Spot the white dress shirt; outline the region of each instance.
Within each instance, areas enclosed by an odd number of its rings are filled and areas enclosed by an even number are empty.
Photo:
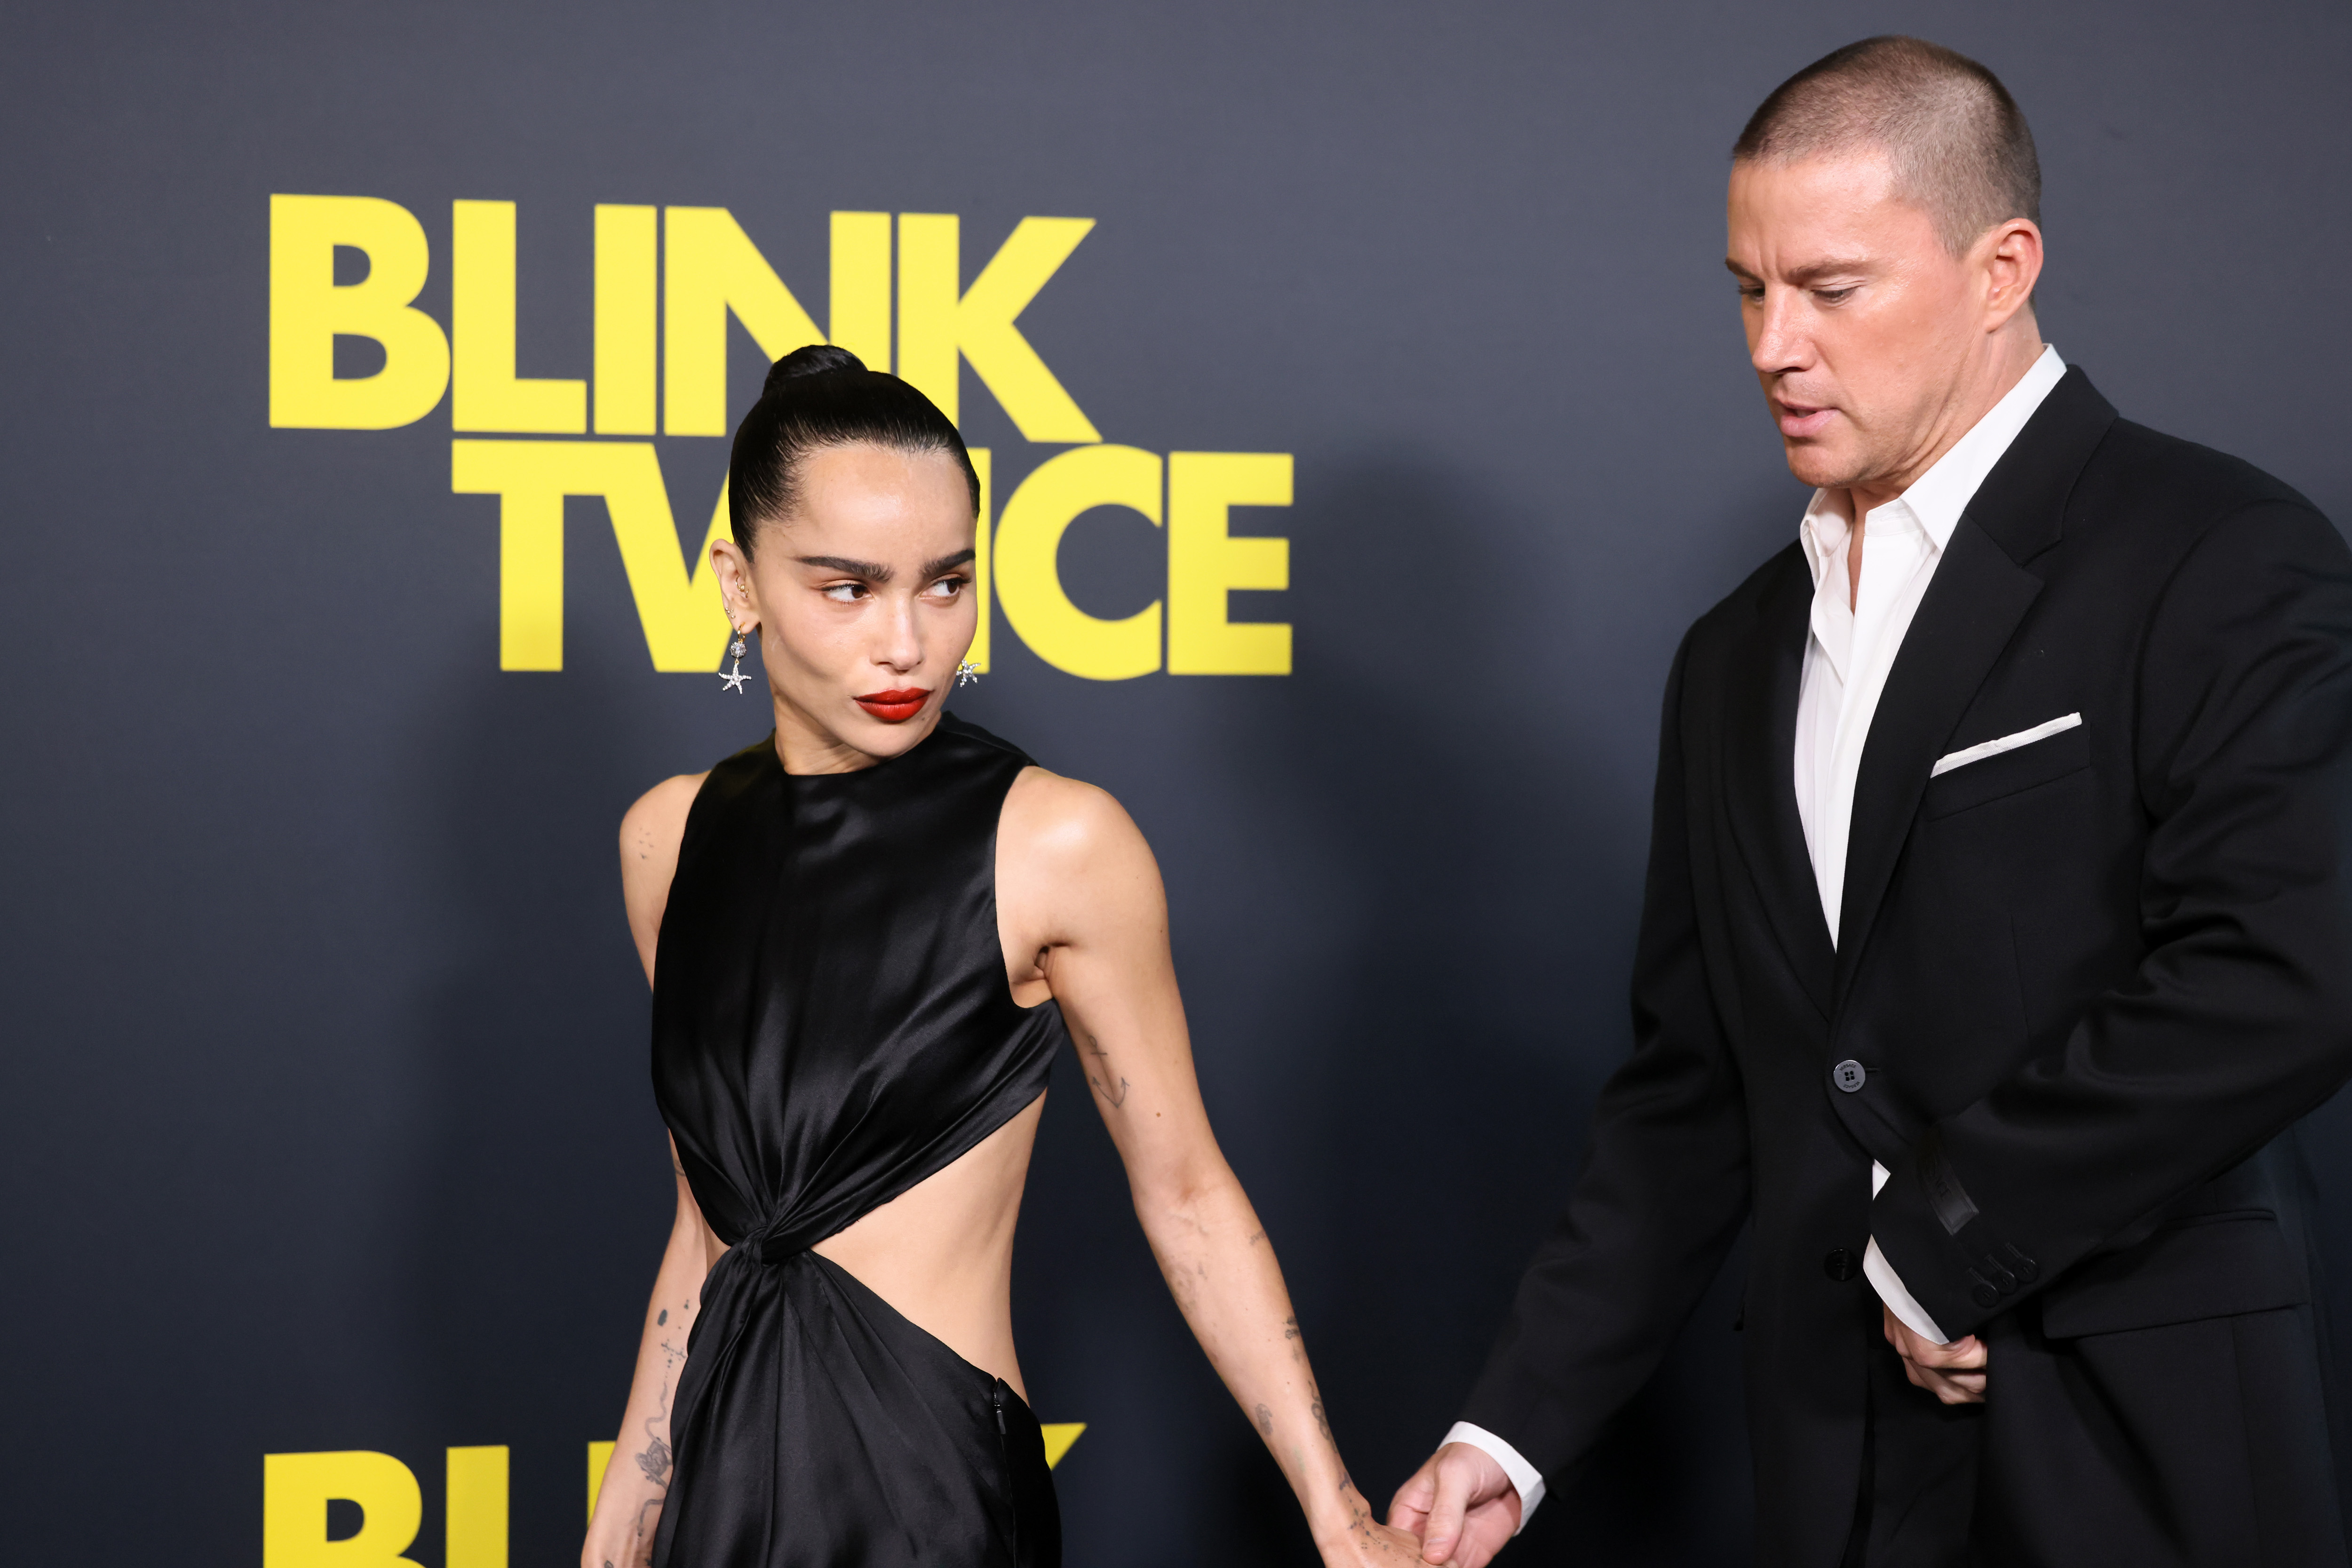
[[[1906,634],[1966,506],[2065,370],[2054,347],[2046,347],[2014,387],[1901,496],[1874,509],[1865,518],[1859,584],[1850,577],[1848,549],[1852,537],[1849,491],[1817,490],[1800,525],[1800,542],[1816,584],[1802,670],[1793,759],[1796,799],[1832,943],[1838,942],[1852,814],[1858,773],[1875,709]],[[1950,1341],[1902,1283],[1873,1237],[1864,1252],[1864,1273],[1886,1306],[1912,1331],[1941,1344]],[[1873,1162],[1872,1196],[1889,1177],[1885,1167]]]
[[[2046,347],[2016,385],[1901,496],[1871,510],[1864,521],[1860,584],[1852,585],[1847,551],[1853,535],[1849,492],[1817,489],[1800,524],[1800,543],[1816,585],[1802,668],[1792,763],[1799,811],[1829,933],[1838,941],[1854,789],[1873,717],[1906,631],[1968,503],[2066,369],[2054,348]],[[1507,1441],[1468,1423],[1456,1423],[1444,1440],[1475,1446],[1496,1458],[1520,1493],[1522,1529],[1544,1496],[1544,1479]],[[1866,1249],[1864,1272],[1882,1300],[1913,1331],[1942,1344],[1949,1340],[1912,1297],[1872,1238]],[[1890,1174],[1874,1161],[1872,1196]]]

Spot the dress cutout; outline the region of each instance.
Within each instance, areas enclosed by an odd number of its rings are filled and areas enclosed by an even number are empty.
[[[1056,1567],[1060,1528],[1038,1423],[1008,1384],[962,1359],[811,1247],[951,1163],[1039,1097],[1066,1032],[1055,1004],[1024,1009],[1012,999],[997,923],[993,862],[1002,804],[1028,757],[976,727],[943,714],[934,732],[901,756],[852,773],[786,774],[770,739],[713,768],[690,810],[657,943],[652,1066],[656,1099],[705,1220],[730,1249],[707,1277],[670,1416],[675,1470],[656,1535],[655,1568]]]

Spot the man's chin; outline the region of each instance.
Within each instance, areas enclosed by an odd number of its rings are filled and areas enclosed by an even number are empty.
[[[1860,462],[1852,453],[1840,451],[1816,440],[1783,440],[1789,469],[1798,480],[1815,489],[1833,490],[1849,487],[1865,475],[1867,466]]]

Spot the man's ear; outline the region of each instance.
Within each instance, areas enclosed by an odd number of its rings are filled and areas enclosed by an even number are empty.
[[[759,626],[761,619],[748,559],[731,537],[713,541],[710,547],[710,564],[718,578],[722,604],[730,622],[740,631],[748,632]]]
[[[1985,279],[1986,332],[2000,331],[2030,302],[2042,269],[2043,258],[2042,237],[2035,222],[2021,217],[2008,220],[1981,236],[1973,249]]]

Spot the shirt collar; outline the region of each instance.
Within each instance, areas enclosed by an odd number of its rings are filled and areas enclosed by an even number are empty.
[[[1900,497],[1877,510],[1882,513],[1898,506],[1906,508],[1938,555],[1947,545],[1967,504],[2049,394],[2063,377],[2065,366],[2054,347],[2048,345],[2017,384]],[[1841,555],[1851,526],[1849,492],[1817,489],[1801,523],[1800,542],[1817,586],[1831,560]]]

